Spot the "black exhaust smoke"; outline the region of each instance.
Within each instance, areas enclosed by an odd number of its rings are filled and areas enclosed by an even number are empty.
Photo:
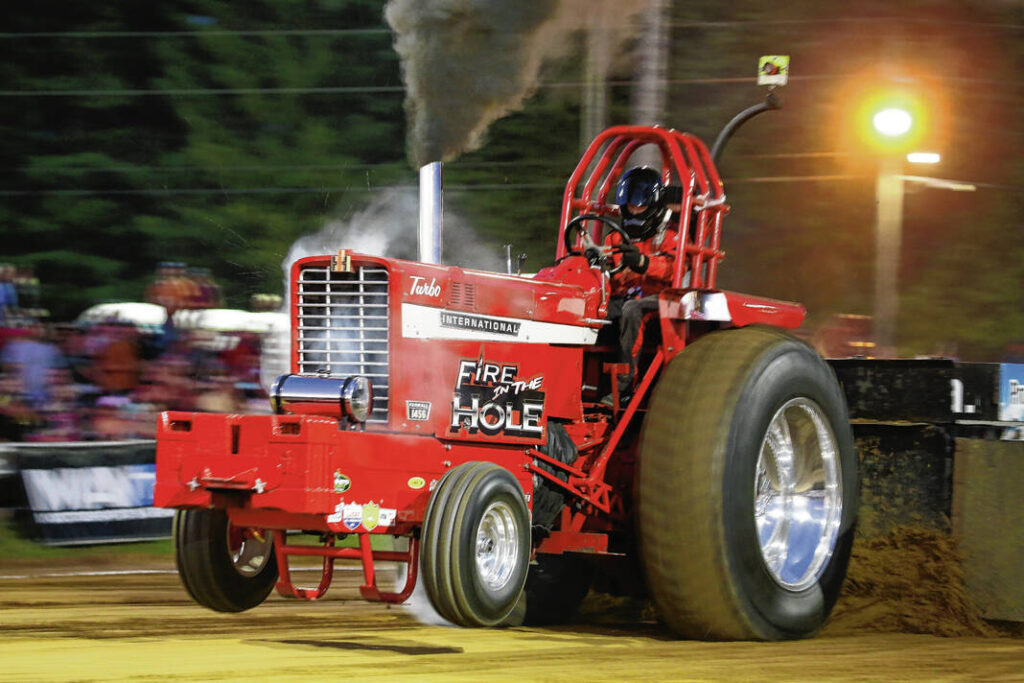
[[[564,32],[593,26],[594,17],[613,16],[616,27],[605,49],[615,51],[621,38],[627,37],[630,17],[645,4],[643,0],[390,0],[385,9],[385,18],[396,33],[395,48],[400,57],[407,90],[406,107],[409,124],[409,158],[417,169],[432,161],[448,161],[477,146],[488,125],[518,107],[534,92],[542,59],[565,46]]]

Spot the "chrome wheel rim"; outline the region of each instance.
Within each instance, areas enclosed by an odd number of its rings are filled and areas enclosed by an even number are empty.
[[[769,573],[777,584],[789,591],[801,591],[813,585],[827,566],[838,538],[843,502],[839,456],[834,434],[820,407],[807,397],[787,401],[774,415],[762,440],[754,483],[754,515],[761,556]]]
[[[475,555],[478,575],[486,587],[495,591],[502,589],[512,578],[519,559],[519,529],[511,506],[501,500],[490,504],[484,512],[477,529]]]
[[[260,573],[266,565],[269,560],[273,541],[270,533],[261,529],[235,527],[229,524],[227,531],[228,548],[233,568],[239,574],[245,577],[251,577]]]

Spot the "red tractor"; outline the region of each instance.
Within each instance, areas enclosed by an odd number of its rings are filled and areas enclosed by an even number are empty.
[[[692,136],[662,127],[619,127],[602,132],[582,157],[565,190],[556,263],[531,278],[349,253],[301,259],[291,270],[291,374],[279,377],[272,391],[273,416],[164,412],[158,431],[156,505],[179,508],[174,525],[177,566],[186,589],[199,604],[228,613],[256,607],[274,588],[286,595],[315,600],[328,590],[336,558],[361,559],[365,577],[360,593],[368,600],[402,603],[420,578],[437,613],[459,626],[499,625],[524,601],[526,623],[552,623],[569,617],[591,587],[648,594],[666,625],[680,637],[771,640],[806,637],[819,630],[837,599],[849,559],[857,504],[856,462],[844,398],[832,371],[809,346],[786,333],[804,319],[803,306],[716,289],[722,222],[727,210],[722,182],[704,143]],[[609,196],[633,153],[647,145],[659,150],[663,178],[681,188],[673,285],[660,292],[657,310],[647,315],[636,385],[628,403],[618,393],[619,348],[608,342],[609,273],[616,261],[598,246],[618,224]],[[288,569],[293,555],[323,557],[323,574],[317,588],[296,588]],[[381,589],[374,570],[380,560],[407,564],[407,581],[398,593]],[[289,543],[294,530],[320,537],[320,545]],[[371,537],[395,537],[395,550],[373,549]],[[358,539],[357,548],[334,545],[348,535]]]

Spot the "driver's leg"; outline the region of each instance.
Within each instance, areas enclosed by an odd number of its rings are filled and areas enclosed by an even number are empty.
[[[621,331],[623,323],[623,317],[624,307],[631,301],[621,296],[611,296],[608,306],[607,319],[615,323],[601,331],[602,343],[611,345],[616,336],[621,340]],[[620,398],[624,391],[628,391],[631,382],[629,374],[622,374],[612,379],[617,382]],[[613,394],[609,393],[601,398],[600,404],[610,407],[614,406]],[[619,362],[629,363],[629,357],[623,353],[620,346]]]
[[[619,336],[621,362],[630,364],[630,371],[626,379],[629,394],[632,394],[632,383],[635,377],[637,368],[637,357],[639,350],[636,346],[639,338],[644,314],[658,309],[658,295],[650,295],[642,298],[630,300],[624,303],[621,314]]]
[[[620,405],[626,403],[632,395],[637,366],[637,356],[639,349],[636,348],[640,334],[644,313],[658,309],[658,295],[651,295],[640,299],[620,300],[621,304],[615,306],[617,315],[619,330],[620,362],[628,364],[630,369],[628,373],[618,375],[616,379],[620,398]],[[602,403],[606,405],[612,405],[612,399],[610,394],[602,399]],[[609,318],[612,318],[612,306],[610,301],[609,312]]]

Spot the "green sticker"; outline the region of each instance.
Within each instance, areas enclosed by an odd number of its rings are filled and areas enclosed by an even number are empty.
[[[351,480],[339,470],[334,473],[334,492],[341,493],[348,491],[351,485]]]
[[[377,504],[371,503],[363,504],[362,515],[362,524],[368,531],[372,531],[378,525],[380,508]]]

